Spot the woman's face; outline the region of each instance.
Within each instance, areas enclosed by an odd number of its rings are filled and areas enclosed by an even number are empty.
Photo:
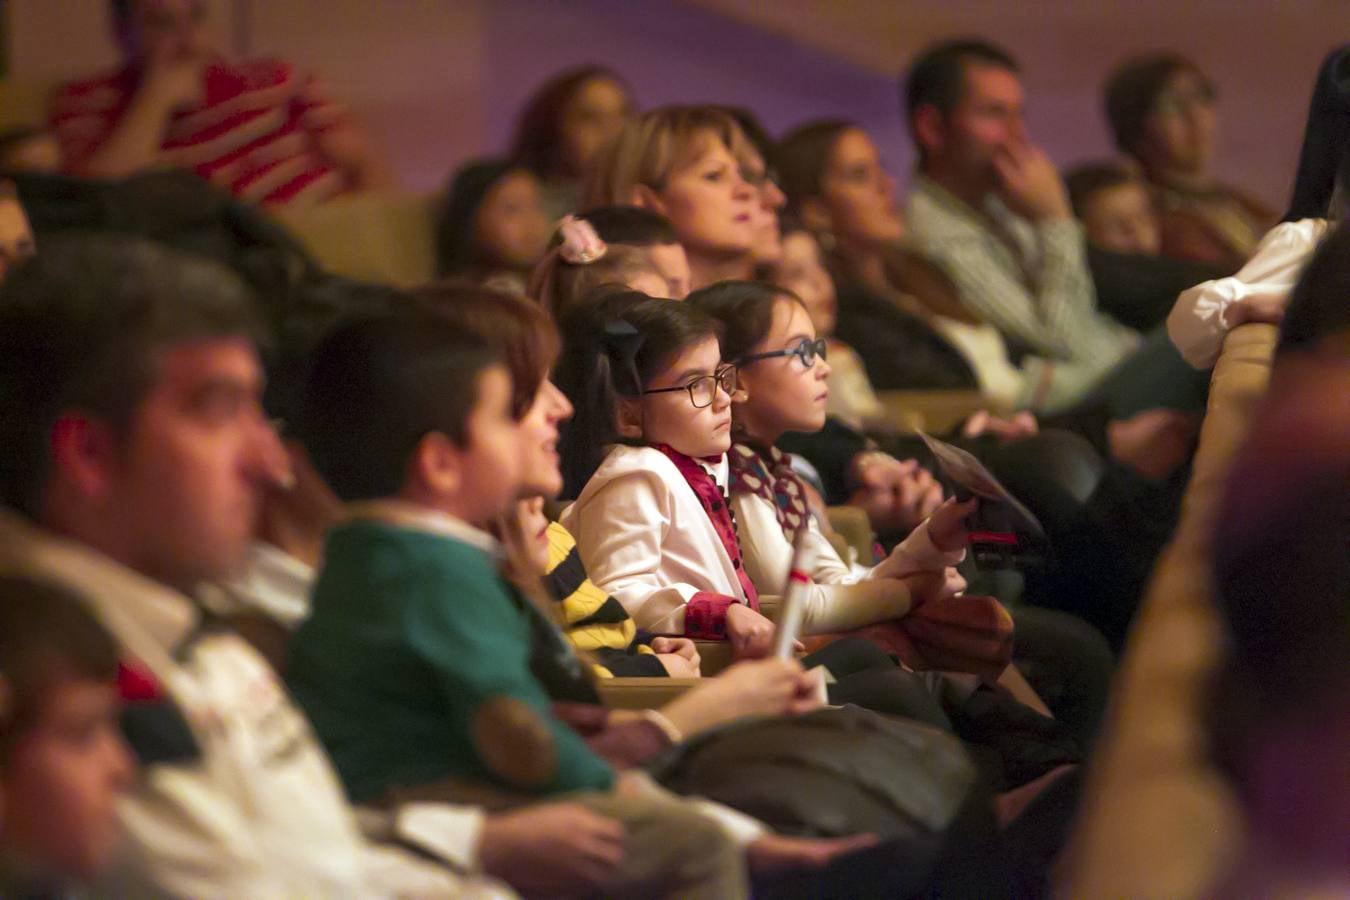
[[[739,370],[741,394],[735,407],[736,423],[753,437],[773,443],[785,431],[815,432],[824,426],[828,393],[826,382],[831,370],[828,363],[817,356],[808,368],[796,354],[760,359],[745,363]],[[776,301],[770,331],[747,355],[792,349],[816,338],[816,331],[806,310],[798,303],[787,297],[781,297]]]
[[[487,191],[475,217],[474,228],[474,242],[479,256],[494,265],[512,269],[529,269],[544,255],[550,235],[550,224],[543,209],[539,181],[533,174],[523,169],[517,169],[503,176]]]
[[[1211,163],[1217,122],[1212,91],[1200,73],[1182,69],[1171,77],[1144,123],[1140,154],[1148,168],[1162,169],[1198,176],[1207,174]]]
[[[759,153],[752,148],[748,148],[743,164],[745,178],[756,186],[758,198],[753,217],[755,238],[752,254],[755,265],[774,265],[781,259],[783,251],[779,214],[786,202],[786,197],[768,172],[766,163]]]
[[[688,390],[665,391],[658,393],[644,393],[640,403],[642,439],[650,445],[665,444],[685,455],[697,458],[717,456],[727,451],[731,443],[731,396],[719,387],[713,393],[712,404],[701,408],[695,407]],[[716,337],[710,336],[676,354],[672,361],[645,385],[643,389],[683,388],[697,378],[715,375],[722,366],[720,346]]]
[[[520,442],[518,446],[520,454],[521,496],[541,495],[548,498],[556,497],[562,491],[563,483],[557,446],[559,434],[558,425],[572,416],[573,407],[564,394],[546,378],[537,391],[532,405],[520,422]]]
[[[783,237],[783,252],[781,260],[775,271],[774,283],[796,294],[804,304],[817,334],[826,338],[833,333],[837,319],[837,302],[834,281],[825,267],[817,240],[805,231],[793,231]]]
[[[598,151],[617,136],[631,112],[631,103],[626,89],[612,78],[597,76],[583,83],[567,101],[559,120],[558,135],[560,162],[564,172],[573,177],[582,176]]]
[[[882,166],[877,148],[861,129],[849,129],[840,135],[831,153],[821,181],[821,201],[830,220],[831,230],[839,240],[869,248],[893,244],[903,237],[904,228],[896,203],[895,180]]]
[[[721,140],[710,132],[694,136],[692,149],[673,170],[660,191],[655,193],[655,209],[670,219],[678,237],[690,257],[731,258],[750,254],[755,245],[759,192],[743,177],[739,163]]]

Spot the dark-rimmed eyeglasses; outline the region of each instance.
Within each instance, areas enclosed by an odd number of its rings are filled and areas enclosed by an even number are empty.
[[[694,408],[706,408],[713,403],[719,386],[729,397],[736,392],[738,384],[736,366],[726,365],[717,369],[714,374],[698,376],[692,379],[687,384],[677,387],[657,388],[642,390],[643,394],[671,393],[681,391],[687,391]]]
[[[748,355],[740,358],[736,364],[742,366],[748,363],[770,358],[796,356],[806,368],[812,368],[817,357],[823,360],[827,358],[826,341],[822,337],[814,340],[804,338],[791,348]]]

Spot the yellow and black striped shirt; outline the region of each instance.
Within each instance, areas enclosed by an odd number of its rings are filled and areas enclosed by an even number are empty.
[[[665,670],[648,645],[652,636],[640,630],[620,603],[597,587],[589,580],[573,536],[559,523],[550,523],[547,533],[549,548],[549,567],[544,581],[551,596],[559,605],[559,621],[569,641],[578,649],[587,652],[597,663],[598,674],[604,677],[665,676]]]

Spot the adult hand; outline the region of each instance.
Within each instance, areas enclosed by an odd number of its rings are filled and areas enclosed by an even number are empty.
[[[837,858],[877,845],[879,839],[873,834],[863,834],[831,839],[790,837],[776,834],[767,834],[750,844],[746,849],[747,864],[753,874],[764,875],[795,869],[821,869]]]
[[[1007,418],[995,416],[985,410],[979,410],[968,419],[962,429],[963,436],[973,438],[987,433],[994,435],[1001,443],[1035,435],[1039,432],[1039,424],[1034,414],[1026,411],[1018,412]]]
[[[968,517],[978,509],[979,499],[974,497],[962,503],[951,497],[941,504],[928,519],[928,536],[936,548],[946,554],[962,549],[969,543],[969,534],[966,522]]]
[[[512,812],[487,816],[480,834],[479,856],[484,871],[506,882],[523,895],[588,895],[601,892],[605,883],[613,877],[624,856],[625,829],[621,823],[574,803],[558,803],[531,807]]]
[[[805,671],[798,661],[770,658],[736,663],[717,676],[704,679],[703,683],[662,707],[661,712],[686,736],[741,718],[803,714],[821,706],[818,691],[817,676]]]
[[[1251,323],[1279,324],[1284,317],[1288,296],[1253,295],[1229,306],[1224,313],[1224,319],[1231,328]]]
[[[701,658],[693,641],[687,638],[671,637],[654,637],[649,645],[671,677],[700,677]]]
[[[776,625],[773,622],[747,605],[738,603],[728,607],[726,618],[726,633],[735,659],[753,659],[764,658],[771,653]]]
[[[1000,195],[1010,209],[1022,216],[1036,222],[1046,222],[1071,218],[1071,210],[1065,186],[1054,165],[1040,149],[1029,142],[1022,141],[1004,145],[995,152],[993,164],[1000,183]]]

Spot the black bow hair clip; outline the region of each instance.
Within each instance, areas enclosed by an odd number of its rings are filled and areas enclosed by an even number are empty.
[[[631,322],[617,317],[602,324],[600,338],[604,351],[611,364],[611,369],[615,374],[615,389],[626,395],[635,396],[641,393],[642,387],[637,366],[637,357],[646,338]],[[628,379],[626,384],[621,381],[620,377]]]

